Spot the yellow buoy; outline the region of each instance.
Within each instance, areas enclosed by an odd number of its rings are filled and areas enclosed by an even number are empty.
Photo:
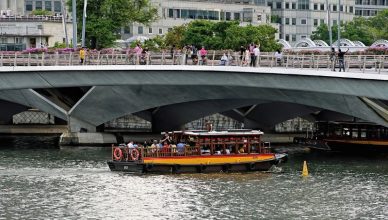
[[[309,175],[308,172],[307,162],[305,160],[303,164],[302,176],[304,176],[304,177]]]

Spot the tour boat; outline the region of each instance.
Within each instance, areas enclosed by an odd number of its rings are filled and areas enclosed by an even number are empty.
[[[294,138],[294,143],[298,143],[306,146],[312,149],[331,151],[362,152],[370,151],[368,152],[376,151],[380,152],[384,151],[388,151],[388,128],[383,126],[368,122],[355,122],[333,121],[319,121],[315,123],[313,135],[309,138]]]
[[[288,154],[278,154],[272,153],[268,142],[264,143],[262,139],[263,132],[256,130],[231,130],[227,131],[183,131],[165,132],[161,133],[167,137],[161,144],[147,146],[129,147],[125,145],[116,146],[112,145],[112,160],[107,162],[111,171],[119,171],[143,173],[199,173],[222,172],[263,171],[268,171],[271,167],[287,160]]]

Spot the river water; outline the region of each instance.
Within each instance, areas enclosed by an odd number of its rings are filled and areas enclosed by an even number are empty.
[[[0,219],[166,219],[388,219],[388,155],[380,155],[357,156],[315,153],[302,148],[281,148],[288,151],[290,155],[289,161],[275,172],[269,173],[258,172],[254,173],[221,174],[155,175],[135,175],[111,172],[105,162],[110,159],[111,148],[91,147],[67,148],[59,149],[56,145],[57,138],[47,137],[0,137]],[[308,162],[310,175],[306,178],[300,177],[304,159]]]

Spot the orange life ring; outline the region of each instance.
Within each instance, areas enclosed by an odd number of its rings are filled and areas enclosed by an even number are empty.
[[[136,149],[132,149],[130,153],[131,159],[134,160],[134,161],[139,159],[139,151],[135,148]]]
[[[113,155],[114,159],[118,161],[121,161],[123,156],[123,154],[122,150],[118,147],[117,146],[114,150]]]

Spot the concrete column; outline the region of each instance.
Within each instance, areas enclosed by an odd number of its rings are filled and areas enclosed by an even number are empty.
[[[96,132],[96,126],[82,120],[71,116],[68,116],[68,132],[78,132],[89,133]]]

